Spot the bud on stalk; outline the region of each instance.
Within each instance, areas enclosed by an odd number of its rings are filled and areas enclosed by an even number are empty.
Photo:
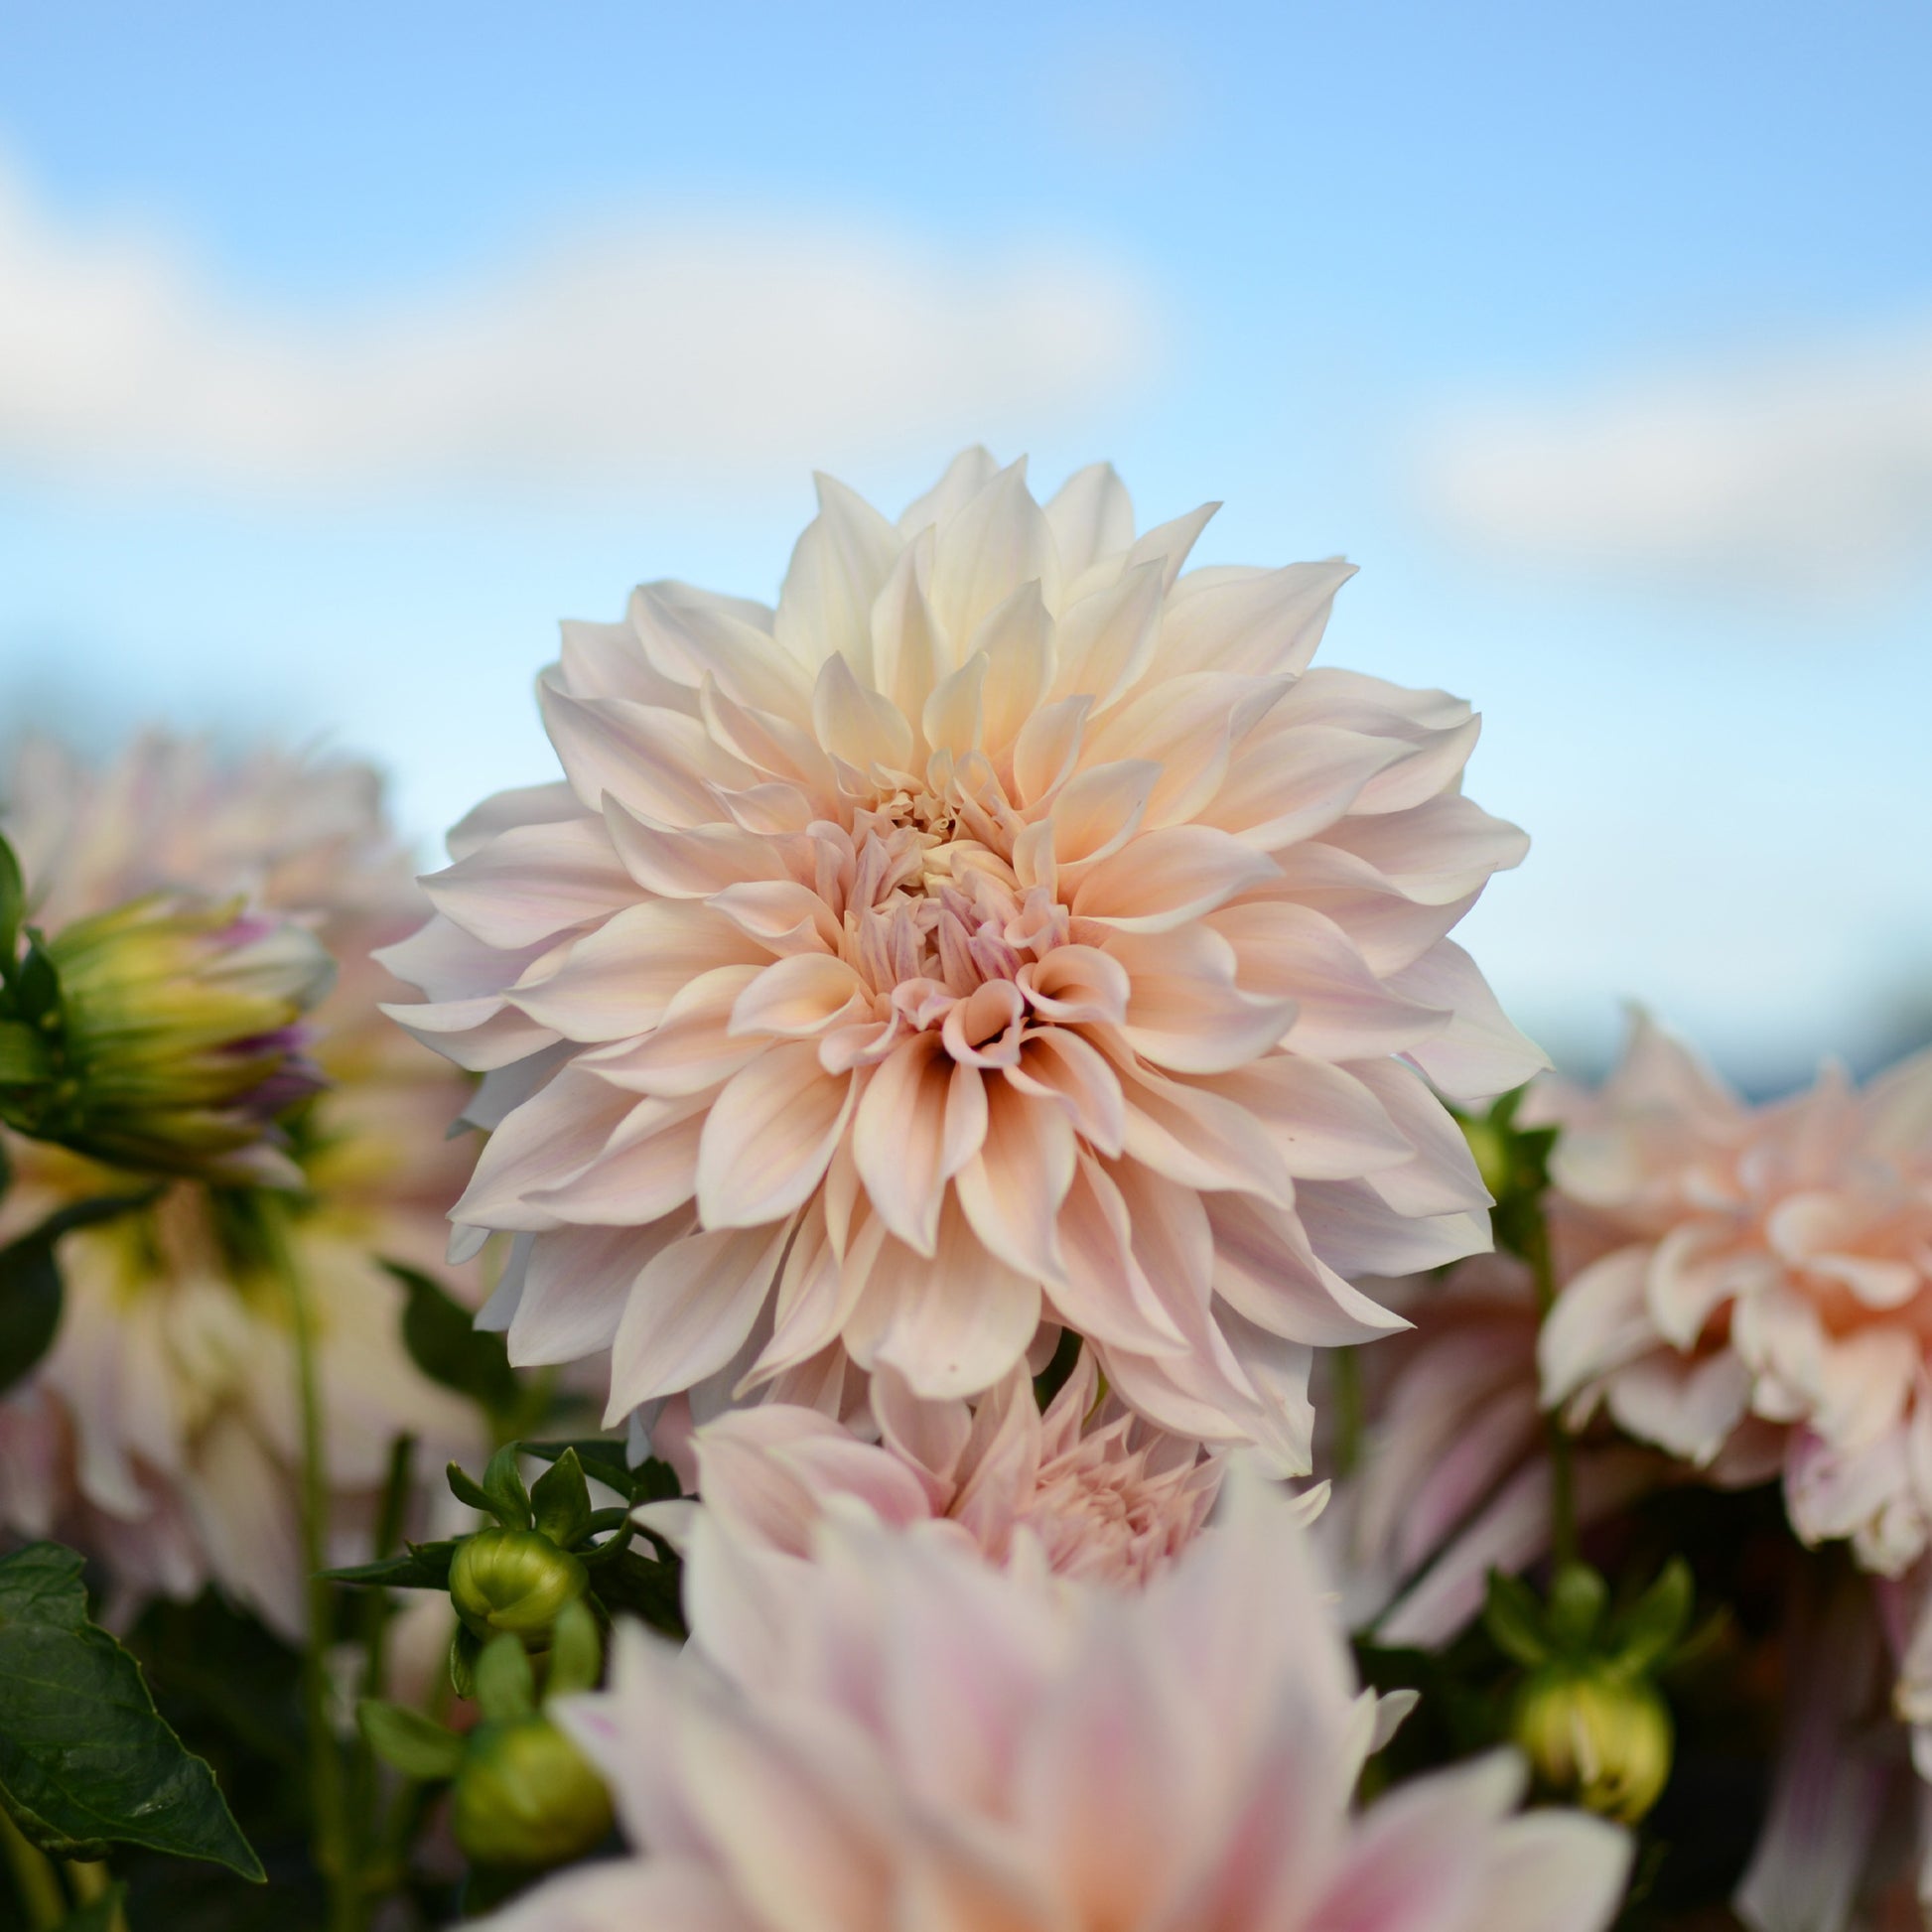
[[[1633,1825],[1649,1812],[1667,1783],[1672,1765],[1673,1729],[1666,1702],[1647,1679],[1596,1661],[1582,1666],[1554,1661],[1532,1672],[1517,1692],[1511,1729],[1543,1784],[1593,1812]]]
[[[589,1580],[583,1563],[535,1530],[483,1529],[464,1539],[455,1553],[450,1574],[451,1597],[465,1626],[481,1640],[507,1631],[534,1649],[546,1648],[560,1610],[583,1595]]]
[[[603,1838],[614,1822],[610,1799],[603,1782],[570,1738],[544,1716],[532,1715],[505,1723],[484,1725],[472,1742],[455,1785],[452,1820],[457,1843],[474,1860],[491,1865],[527,1867],[553,1866],[583,1855]]]
[[[235,1183],[294,1184],[300,1176],[279,1142],[275,1118],[324,1083],[302,1053],[299,1021],[330,990],[334,964],[315,937],[291,923],[244,912],[239,901],[213,902],[180,895],[153,895],[75,921],[45,941],[30,932],[25,957],[0,956],[0,1117],[17,1130],[117,1167]]]

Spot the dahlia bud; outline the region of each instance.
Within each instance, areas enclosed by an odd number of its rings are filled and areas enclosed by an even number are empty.
[[[18,1130],[119,1167],[238,1183],[292,1184],[299,1176],[279,1143],[275,1117],[322,1086],[321,1074],[302,1056],[298,1021],[330,990],[335,966],[317,939],[296,925],[187,896],[156,895],[77,920],[45,941],[30,932],[25,956],[0,955],[0,1026],[12,1050],[0,1056],[0,1117]]]
[[[515,1635],[530,1649],[545,1648],[560,1610],[583,1595],[589,1580],[583,1563],[535,1530],[483,1529],[459,1543],[450,1570],[450,1592],[463,1624],[481,1640],[502,1632]]]
[[[1535,1670],[1519,1689],[1512,1716],[1512,1733],[1544,1784],[1588,1809],[1626,1824],[1635,1824],[1652,1808],[1669,1778],[1674,1732],[1667,1705],[1648,1679],[1599,1662],[1578,1665],[1554,1662]]]
[[[485,1864],[536,1867],[558,1864],[587,1853],[610,1831],[613,1819],[610,1797],[601,1779],[570,1738],[546,1718],[532,1714],[504,1724],[487,1724],[474,1736],[455,1785],[452,1820],[457,1843],[472,1858]]]

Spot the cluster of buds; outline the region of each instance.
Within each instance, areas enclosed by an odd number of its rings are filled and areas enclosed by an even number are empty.
[[[416,1546],[406,1560],[337,1575],[356,1583],[420,1585],[427,1577],[441,1578],[461,1621],[450,1652],[453,1688],[479,1705],[481,1723],[461,1734],[408,1708],[370,1699],[357,1709],[362,1731],[376,1755],[411,1779],[451,1782],[451,1824],[460,1847],[486,1873],[485,1894],[583,1855],[611,1831],[611,1803],[601,1779],[546,1710],[553,1700],[594,1687],[600,1675],[610,1609],[596,1592],[593,1580],[620,1576],[632,1532],[628,1505],[594,1511],[587,1476],[575,1448],[564,1448],[536,1483],[526,1489],[517,1466],[523,1446],[510,1444],[494,1453],[480,1483],[453,1463],[448,1478],[457,1497],[495,1518],[494,1524],[445,1544]]]
[[[293,923],[248,912],[241,903],[159,893],[70,923],[50,937],[23,923],[25,889],[12,850],[0,840],[0,1120],[17,1131],[117,1167],[228,1183],[295,1184],[299,1178],[275,1122],[323,1082],[304,1054],[301,1022],[333,984],[334,964],[316,937]]]
[[[1650,1587],[1620,1613],[1609,1612],[1607,1587],[1597,1571],[1577,1562],[1559,1568],[1546,1605],[1520,1580],[1493,1573],[1483,1621],[1492,1641],[1527,1670],[1514,1695],[1509,1729],[1543,1787],[1552,1794],[1630,1825],[1645,1817],[1660,1797],[1671,1775],[1674,1735],[1669,1708],[1655,1681],[1656,1675],[1687,1659],[1702,1637],[1685,1638],[1693,1603],[1692,1576],[1681,1559],[1673,1559]]]

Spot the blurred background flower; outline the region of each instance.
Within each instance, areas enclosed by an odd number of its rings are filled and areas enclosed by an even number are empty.
[[[1058,477],[1099,449],[1130,473],[1152,521],[1226,492],[1201,562],[1345,551],[1365,568],[1350,617],[1360,662],[1483,702],[1482,800],[1538,841],[1467,933],[1514,1018],[1572,1064],[1609,1059],[1618,995],[1638,991],[1750,1091],[1803,1078],[1824,1048],[1868,1067],[1927,1032],[1932,905],[1918,893],[1932,791],[1916,739],[1932,676],[1919,640],[1932,608],[1932,304],[1922,93],[1932,23],[1918,6],[1562,10],[1379,0],[1350,9],[1012,7],[905,17],[867,7],[639,10],[595,0],[561,20],[429,0],[406,14],[350,0],[321,30],[292,17],[81,1],[9,21],[0,75],[0,716],[56,715],[98,748],[139,717],[334,735],[393,766],[408,834],[426,840],[483,791],[548,770],[526,683],[558,613],[593,611],[663,572],[768,593],[821,463],[876,500],[903,500],[954,447],[983,437]]]
[[[26,1536],[58,1535],[101,1561],[118,1620],[155,1594],[190,1600],[211,1580],[286,1636],[301,1632],[306,1588],[295,1494],[300,1433],[288,1306],[259,1223],[264,1212],[284,1216],[315,1323],[335,1532],[344,1562],[363,1557],[396,1437],[417,1437],[425,1469],[479,1449],[483,1427],[475,1409],[412,1364],[399,1325],[405,1293],[383,1260],[429,1271],[474,1303],[475,1274],[445,1268],[445,1214],[468,1163],[445,1133],[469,1083],[383,1019],[375,1003],[400,992],[367,955],[421,918],[421,898],[383,815],[378,777],[368,766],[262,751],[230,760],[199,742],[148,735],[99,768],[47,740],[31,740],[0,773],[0,826],[22,859],[31,917],[58,928],[144,894],[179,890],[228,897],[304,927],[342,963],[336,989],[314,1015],[310,1051],[330,1084],[286,1119],[295,1191],[286,1207],[255,1188],[174,1181],[143,1208],[61,1237],[65,1308],[51,1352],[0,1401],[0,1525]],[[9,1134],[3,1144],[15,1180],[0,1206],[0,1241],[16,1238],[72,1202],[141,1191],[148,1178]]]

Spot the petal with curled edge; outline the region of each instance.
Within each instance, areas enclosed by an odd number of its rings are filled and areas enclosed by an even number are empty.
[[[804,1040],[775,1044],[731,1077],[713,1103],[702,1137],[698,1180],[699,1212],[707,1228],[755,1227],[785,1216],[801,1205],[819,1183],[853,1109],[858,1075],[829,1075],[821,1068],[815,1042]]]

